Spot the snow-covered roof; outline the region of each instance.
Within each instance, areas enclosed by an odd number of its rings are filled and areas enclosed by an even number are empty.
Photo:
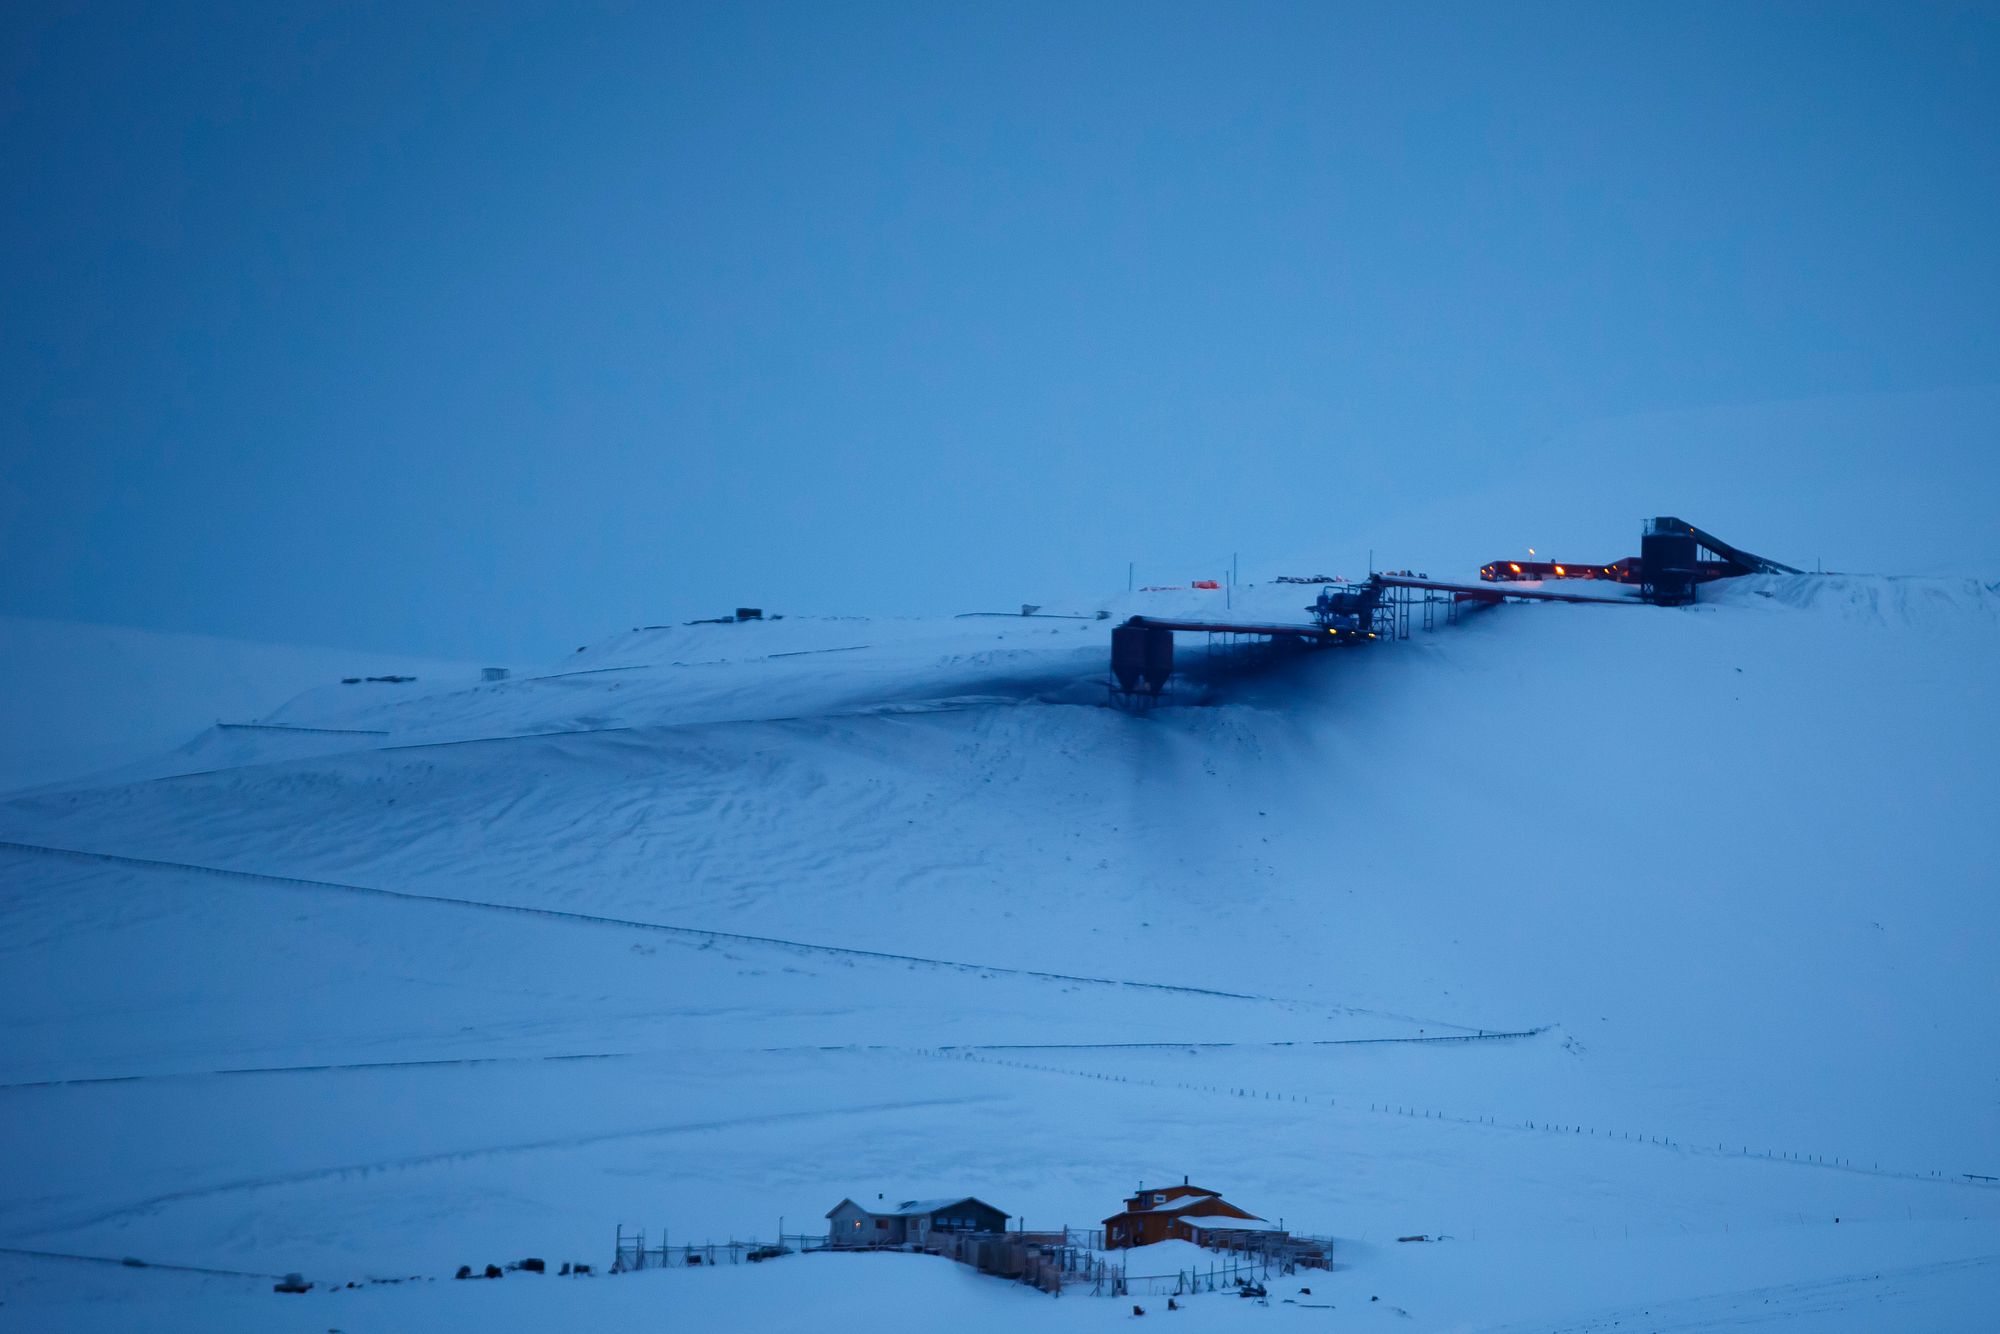
[[[1283,1230],[1279,1225],[1260,1218],[1245,1218],[1223,1215],[1183,1215],[1177,1220],[1181,1223],[1206,1230],[1223,1231],[1262,1231],[1277,1232]]]
[[[1167,1212],[1183,1207],[1192,1200],[1214,1198],[1221,1198],[1216,1193],[1198,1188],[1174,1187],[1161,1192],[1141,1192],[1148,1195],[1159,1194],[1165,1197],[1162,1203],[1148,1206],[1138,1212]]]
[[[922,1200],[902,1201],[891,1213],[897,1216],[912,1217],[925,1216],[947,1208],[969,1203],[984,1204],[972,1197],[954,1197]]]
[[[901,1201],[892,1207],[873,1207],[859,1202],[850,1196],[843,1199],[840,1204],[851,1204],[861,1211],[875,1217],[924,1217],[942,1210],[968,1204],[976,1205],[1008,1217],[1005,1212],[974,1197],[947,1197],[930,1199]],[[827,1213],[829,1217],[842,1206],[838,1205]]]

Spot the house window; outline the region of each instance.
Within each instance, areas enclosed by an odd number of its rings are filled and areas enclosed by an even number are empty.
[[[1163,1204],[1166,1198],[1164,1194],[1155,1193],[1152,1197],[1152,1202],[1156,1205]]]
[[[887,1219],[876,1219],[876,1226],[877,1230],[887,1230],[888,1226]]]

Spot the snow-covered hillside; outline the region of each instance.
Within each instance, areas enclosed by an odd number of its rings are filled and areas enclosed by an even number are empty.
[[[411,676],[427,686],[478,679],[477,667],[393,654],[251,643],[214,637],[0,616],[0,792],[84,777],[188,745],[187,754],[213,757],[227,747],[228,731],[213,726],[257,718],[309,687],[354,677]],[[395,690],[395,683],[361,681],[356,686],[373,693]]]
[[[1806,576],[1733,580],[1690,607],[1505,605],[1397,643],[1248,664],[1182,639],[1188,689],[1145,715],[1105,706],[1108,628],[1129,612],[1215,611],[1220,592],[1131,593],[1092,618],[789,619],[628,632],[505,682],[429,678],[382,692],[325,684],[101,780],[0,801],[0,1135],[11,1147],[0,1246],[347,1281],[537,1254],[603,1265],[620,1222],[692,1240],[807,1230],[844,1194],[980,1195],[1034,1226],[1095,1226],[1136,1182],[1185,1173],[1342,1247],[1305,1308],[1196,1299],[1188,1323],[1236,1328],[1306,1318],[1407,1328],[1988,1327],[2000,1264],[1999,1187],[2000,1085],[2000,909],[1991,857],[2000,591],[1976,581]],[[838,1326],[1009,1328],[1056,1319],[1056,1306],[926,1258],[805,1256],[751,1270],[271,1295],[269,1283],[0,1256],[0,1311],[45,1328],[615,1328],[644,1321],[749,1329],[812,1305]],[[1228,593],[1238,613],[1297,620],[1307,591],[1273,584]],[[1127,1304],[1063,1301],[1061,1323],[1096,1329],[1130,1317]]]

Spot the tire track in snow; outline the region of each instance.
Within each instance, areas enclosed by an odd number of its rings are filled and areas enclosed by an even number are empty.
[[[0,1092],[97,1085],[240,1076],[459,1067],[540,1062],[596,1060],[617,1060],[648,1053],[620,1052],[589,1052],[523,1056],[445,1057],[287,1065],[230,1067],[207,1070],[165,1071],[132,1074],[87,1076],[0,1084]]]
[[[1210,1040],[1183,1042],[1147,1041],[1140,1042],[986,1043],[946,1044],[935,1049],[946,1052],[1016,1051],[1176,1050],[1190,1049],[1322,1047],[1327,1046],[1387,1044],[1461,1043],[1536,1037],[1551,1030],[1552,1024],[1532,1028],[1507,1031],[1481,1030],[1442,1035],[1390,1036],[1332,1039],[1266,1040]]]
[[[623,1130],[440,1151],[393,1159],[318,1168],[261,1177],[249,1177],[165,1193],[93,1213],[42,1226],[18,1229],[20,1235],[58,1234],[154,1211],[172,1205],[221,1195],[310,1183],[357,1174],[416,1169],[483,1158],[580,1148],[639,1139],[781,1124],[818,1118],[956,1106],[1004,1100],[1005,1095],[985,1094],[947,1098],[911,1099],[659,1125]]]
[[[259,1273],[120,1257],[88,1255],[0,1246],[0,1255],[32,1259],[90,1263],[136,1270],[159,1270],[182,1273],[263,1280],[284,1280],[288,1275],[272,1273]]]
[[[830,945],[542,907],[461,898],[206,865],[0,840],[1,851],[147,869],[186,872],[320,891],[330,891],[482,911],[525,915],[590,925],[657,932],[710,941],[726,941],[764,947],[1086,985],[1123,987],[1228,1000],[1306,1006],[1473,1034],[1486,1031],[1465,1025],[1365,1008],[1184,985],[1071,974]]]
[[[1485,1031],[1451,1035],[1283,1040],[1206,1040],[1177,1042],[1021,1043],[949,1044],[937,1046],[873,1043],[816,1044],[714,1049],[655,1049],[558,1053],[512,1056],[417,1057],[395,1060],[329,1062],[105,1075],[0,1083],[0,1093],[40,1089],[221,1077],[426,1069],[582,1061],[618,1061],[675,1055],[690,1051],[754,1052],[760,1054],[864,1052],[915,1055],[1008,1051],[1090,1051],[1283,1048],[1358,1045],[1462,1043],[1532,1038],[1550,1030],[1546,1026],[1518,1031]]]
[[[1368,1114],[1417,1118],[1425,1122],[1553,1136],[1565,1141],[1577,1136],[1578,1142],[1647,1146],[1689,1156],[1744,1163],[1763,1163],[1938,1185],[1984,1190],[1993,1189],[1971,1174],[1865,1167],[1849,1159],[1820,1155],[1726,1150],[1725,1142],[1708,1149],[1706,1142],[1691,1142],[1665,1135],[1600,1130],[1566,1122],[1500,1120],[1496,1116],[1452,1114],[1411,1104],[1370,1102]],[[1464,1042],[1534,1038],[1556,1026],[1550,1025],[1517,1033],[1488,1033],[1457,1036],[1355,1039],[1294,1042],[1261,1042],[1186,1044],[1049,1044],[1044,1047],[1009,1045],[986,1047],[966,1045],[920,1049],[919,1054],[950,1060],[980,1063],[1038,1074],[1264,1102],[1309,1105],[1320,1095],[1328,1108],[1341,1107],[1338,1097],[1232,1085],[1211,1085],[1033,1063],[988,1053],[1002,1051],[1020,1055],[1028,1051],[1108,1052],[1123,1049],[1194,1046],[1254,1048],[1324,1046],[1358,1044]],[[1357,1096],[1345,1110],[1358,1115],[1361,1101]]]

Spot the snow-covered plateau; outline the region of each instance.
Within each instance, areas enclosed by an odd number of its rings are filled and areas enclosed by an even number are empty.
[[[91,686],[85,630],[5,621],[10,792],[0,803],[0,1328],[29,1330],[1096,1329],[1176,1321],[1190,1328],[1988,1330],[2000,1327],[2000,926],[1993,811],[2000,808],[2000,586],[1978,581],[1821,575],[1732,579],[1685,608],[1505,604],[1374,646],[1249,661],[1181,637],[1186,685],[1158,709],[1108,705],[1108,629],[1133,612],[1304,618],[1294,584],[1128,594],[1079,617],[801,618],[630,631],[498,682],[472,668],[281,653],[234,661],[249,684],[180,722],[167,687]],[[1137,1184],[1187,1176],[1298,1232],[1336,1238],[1335,1270],[1272,1279],[1268,1306],[1226,1295],[1052,1298],[933,1256],[798,1254],[756,1265],[606,1275],[620,1225],[677,1243],[813,1232],[840,1199],[978,1196],[1032,1229],[1097,1226]],[[121,632],[134,681],[219,680],[182,642]],[[593,1264],[597,1275],[452,1282],[455,1269],[531,1256]],[[172,722],[180,744],[115,750]],[[280,1295],[268,1276],[297,1271],[314,1290]]]

